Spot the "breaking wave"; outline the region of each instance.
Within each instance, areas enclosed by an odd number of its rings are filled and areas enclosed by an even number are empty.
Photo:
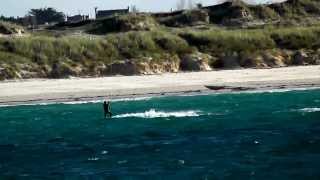
[[[34,104],[16,104],[12,105],[2,104],[1,103],[0,108],[3,107],[9,107],[24,106],[35,106],[36,105],[40,106],[44,106],[56,104],[58,103],[36,103]]]
[[[299,110],[302,112],[310,113],[315,112],[320,112],[320,108],[304,108]]]
[[[7,107],[24,106],[34,106],[38,105],[39,106],[54,105],[59,104],[72,105],[89,104],[101,103],[105,100],[90,100],[86,101],[74,101],[60,102],[56,102],[40,103],[26,104],[8,105],[4,104],[0,104],[0,108],[3,107]],[[155,97],[137,97],[135,98],[128,98],[112,99],[109,101],[114,102],[120,102],[137,101],[146,101],[151,99]]]
[[[192,110],[186,111],[166,112],[162,111],[156,111],[155,109],[151,109],[149,110],[144,112],[138,113],[132,113],[122,114],[114,116],[114,118],[126,118],[130,117],[143,118],[159,118],[176,117],[180,118],[183,117],[197,117],[201,116],[201,111],[196,111]]]
[[[137,97],[135,98],[126,98],[116,99],[112,99],[109,101],[114,102],[119,102],[136,101],[146,101],[152,99],[152,97]],[[59,104],[63,104],[73,105],[77,104],[86,104],[93,103],[93,104],[97,103],[101,103],[105,100],[91,100],[89,101],[79,101],[63,102]]]
[[[316,90],[320,90],[320,87],[300,87],[296,88],[288,88],[280,89],[276,88],[272,89],[263,89],[253,90],[245,91],[233,92],[230,94],[252,94],[269,93],[280,93],[296,91],[301,91]],[[225,93],[220,93],[223,94]]]

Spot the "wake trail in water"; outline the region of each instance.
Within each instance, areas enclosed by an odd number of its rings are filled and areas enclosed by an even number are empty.
[[[200,111],[191,110],[187,111],[166,112],[162,111],[156,111],[155,109],[151,109],[149,110],[144,112],[138,113],[130,113],[122,114],[114,116],[114,118],[130,118],[128,117],[135,118],[133,117],[140,118],[145,118],[149,119],[154,118],[160,118],[175,117],[179,118],[186,117],[198,117],[202,115]]]

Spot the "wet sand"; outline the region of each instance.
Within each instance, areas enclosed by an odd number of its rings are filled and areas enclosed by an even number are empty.
[[[37,79],[0,82],[0,105],[11,105],[56,102],[83,101],[124,98],[128,98],[152,96],[201,94],[206,93],[215,93],[241,91],[254,91],[280,89],[303,88],[313,88],[320,87],[320,65],[316,66],[302,66],[268,69],[253,69],[225,70],[205,72],[196,72],[139,76],[122,76],[95,78],[77,78],[53,80],[51,79]]]

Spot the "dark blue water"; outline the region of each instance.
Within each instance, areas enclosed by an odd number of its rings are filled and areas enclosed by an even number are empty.
[[[286,92],[229,94],[181,97],[170,97],[112,102],[112,108],[116,116],[111,120],[103,120],[102,103],[76,104],[65,104],[7,107],[0,108],[0,179],[180,179],[315,179],[320,179],[320,90],[307,90]]]

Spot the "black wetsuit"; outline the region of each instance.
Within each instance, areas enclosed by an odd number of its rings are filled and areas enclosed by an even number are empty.
[[[110,118],[112,117],[112,113],[110,109],[110,104],[105,102],[104,103],[103,107],[104,109],[104,117],[106,118],[108,114]]]

